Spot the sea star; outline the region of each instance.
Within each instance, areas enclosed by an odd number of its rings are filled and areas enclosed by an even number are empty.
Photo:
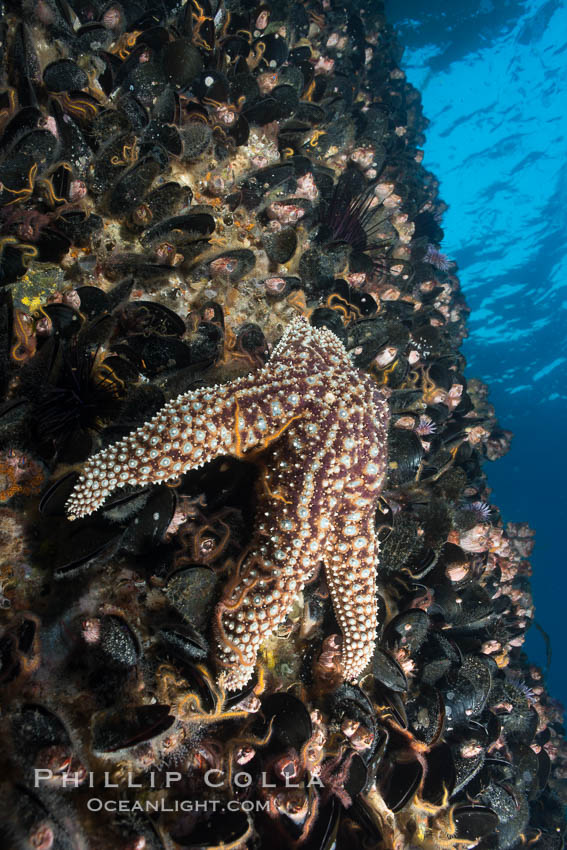
[[[83,517],[100,507],[111,492],[128,484],[143,485],[169,480],[225,454],[247,458],[258,455],[262,472],[257,487],[257,522],[251,546],[218,603],[215,616],[216,655],[226,689],[241,688],[253,674],[258,650],[282,620],[322,560],[336,616],[343,633],[342,660],[344,678],[355,679],[373,656],[376,627],[375,571],[378,546],[375,534],[375,508],[385,474],[388,409],[384,394],[369,377],[354,367],[342,343],[330,330],[312,328],[304,318],[297,318],[290,324],[265,367],[256,372],[223,385],[195,389],[170,402],[150,421],[122,440],[89,459],[67,504],[69,518]]]

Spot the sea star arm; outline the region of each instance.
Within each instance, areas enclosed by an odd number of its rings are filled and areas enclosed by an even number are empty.
[[[377,621],[376,586],[376,568],[377,548],[374,526],[374,514],[367,516],[355,535],[348,537],[349,522],[343,523],[341,532],[333,533],[328,541],[325,562],[325,571],[335,615],[343,635],[342,658],[344,677],[349,680],[357,678],[371,660],[374,650]]]
[[[301,415],[302,394],[299,390],[301,377],[288,373],[288,378],[273,383],[267,367],[260,372],[222,386],[200,388],[186,393],[164,406],[155,417],[122,440],[101,451],[88,460],[66,506],[69,518],[83,517],[98,509],[110,494],[123,486],[155,484],[176,478],[185,472],[199,467],[221,455],[245,456],[251,449],[264,447],[281,435],[291,423]]]

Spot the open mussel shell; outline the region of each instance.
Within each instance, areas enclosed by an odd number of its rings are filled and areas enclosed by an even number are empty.
[[[92,733],[92,748],[94,753],[100,755],[118,753],[135,747],[158,738],[175,724],[175,718],[169,713],[170,706],[157,704],[143,705],[120,710],[112,709],[100,712],[93,718]]]

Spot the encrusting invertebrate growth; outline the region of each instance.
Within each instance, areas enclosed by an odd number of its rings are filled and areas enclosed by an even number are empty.
[[[99,508],[113,491],[128,484],[144,485],[166,481],[227,453],[244,459],[259,451],[263,470],[258,489],[258,525],[249,552],[218,605],[216,615],[219,665],[226,669],[226,686],[237,690],[250,679],[259,646],[282,620],[320,561],[324,561],[334,609],[344,635],[343,660],[345,678],[352,679],[362,672],[373,654],[376,626],[375,576],[377,552],[374,524],[376,504],[385,475],[388,408],[384,395],[369,377],[354,367],[340,340],[328,329],[314,329],[302,318],[291,323],[264,369],[223,386],[207,387],[186,393],[164,407],[150,422],[89,460],[66,506],[70,519],[80,518]]]

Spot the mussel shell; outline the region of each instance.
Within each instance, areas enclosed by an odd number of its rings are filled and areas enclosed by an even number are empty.
[[[298,240],[296,232],[293,227],[285,227],[275,233],[265,232],[263,238],[263,247],[270,260],[274,263],[280,264],[288,262],[293,256],[297,248]]]
[[[386,651],[377,646],[372,662],[372,671],[377,680],[394,692],[405,692],[409,686],[405,675],[402,669],[396,660]]]
[[[32,760],[37,751],[43,748],[59,745],[71,749],[71,739],[65,726],[58,716],[44,706],[36,703],[24,703],[14,718],[12,726],[15,739],[18,747],[27,758],[25,760]]]
[[[90,319],[110,311],[110,302],[108,297],[102,289],[94,286],[83,286],[77,288],[76,292],[80,299],[80,313]]]
[[[170,834],[176,845],[193,850],[204,850],[204,848],[215,848],[244,846],[244,842],[251,834],[251,825],[248,817],[243,810],[239,809],[231,812],[227,811],[216,812],[214,817],[209,816],[201,819],[189,829],[183,820],[179,819],[175,826],[171,829]]]
[[[123,617],[116,615],[102,615],[101,620],[101,627],[100,640],[96,650],[101,657],[105,666],[115,670],[125,671],[136,665],[139,661],[142,653],[139,641],[127,622]]]
[[[439,805],[447,794],[451,795],[455,786],[456,776],[455,768],[451,748],[447,743],[441,743],[430,750],[426,757],[427,763],[427,769],[421,791],[422,799],[432,804]]]
[[[161,171],[161,164],[151,156],[146,156],[139,160],[119,176],[111,190],[108,206],[110,214],[119,217],[124,217],[130,214],[140,203],[154,180]]]
[[[491,834],[498,828],[499,822],[498,816],[490,807],[480,804],[474,804],[460,803],[453,808],[452,816],[457,829],[457,834],[458,839],[463,840],[475,841]]]
[[[182,336],[186,330],[185,322],[178,314],[159,302],[140,300],[127,303],[120,311],[120,322],[125,328],[134,327],[139,331],[152,332],[167,336]]]
[[[404,808],[414,796],[423,778],[423,768],[419,760],[395,762],[388,773],[383,776],[381,783],[381,795],[388,808],[395,813]]]
[[[159,637],[162,643],[172,655],[183,662],[192,662],[203,660],[207,657],[209,649],[206,641],[201,634],[189,624],[164,624],[159,626],[158,633]]]
[[[270,746],[275,749],[281,748],[285,749],[292,748],[300,752],[302,745],[312,736],[312,725],[309,712],[303,703],[290,693],[281,692],[272,694],[263,699],[261,711],[267,725],[273,718],[272,727],[272,733],[270,737]]]
[[[206,98],[221,103],[226,103],[229,99],[230,84],[226,75],[222,72],[211,69],[205,69],[192,84],[192,91],[198,98],[202,100]]]
[[[81,68],[73,61],[69,59],[59,59],[46,66],[43,72],[43,81],[50,92],[62,92],[74,90],[80,90],[88,86],[88,77],[85,71]]]
[[[191,349],[185,343],[175,337],[163,336],[153,333],[149,336],[138,334],[128,337],[128,347],[136,356],[136,364],[140,371],[151,377],[155,377],[160,374],[167,373],[193,365],[193,360]]]
[[[168,730],[175,722],[175,718],[169,714],[170,709],[168,705],[153,704],[132,707],[128,709],[112,709],[98,713],[94,718],[92,730],[92,744],[93,752],[100,754],[108,754],[130,749],[158,737]]]
[[[89,214],[80,210],[70,210],[59,215],[57,219],[57,229],[72,242],[77,245],[82,246],[86,245],[93,236],[101,231],[103,227],[103,222],[101,217],[95,214]]]
[[[245,276],[249,272],[254,268],[256,260],[254,252],[248,249],[233,249],[223,252],[208,261],[209,274],[214,278],[220,278],[235,283]]]
[[[388,649],[394,650],[404,646],[408,651],[412,657],[418,652],[426,637],[429,627],[429,618],[426,612],[420,609],[412,609],[405,612],[400,613],[389,622],[384,633],[383,642]]]
[[[179,38],[169,43],[163,51],[162,56],[163,67],[168,80],[173,87],[183,90],[188,87],[201,72],[203,63],[199,50],[186,38]]]
[[[56,579],[61,579],[73,576],[78,570],[103,562],[117,550],[121,533],[120,528],[110,526],[98,519],[70,524],[56,534],[56,543],[57,549],[52,561],[53,574]]]
[[[172,217],[158,223],[149,229],[141,236],[140,241],[145,245],[149,245],[158,241],[168,241],[175,245],[181,245],[190,242],[208,238],[215,231],[215,220],[209,213],[201,212],[188,212],[188,213]]]
[[[121,542],[121,547],[131,553],[142,555],[149,553],[157,544],[161,542],[172,520],[175,508],[176,500],[174,493],[170,487],[159,486],[152,491],[143,508],[128,524]]]

